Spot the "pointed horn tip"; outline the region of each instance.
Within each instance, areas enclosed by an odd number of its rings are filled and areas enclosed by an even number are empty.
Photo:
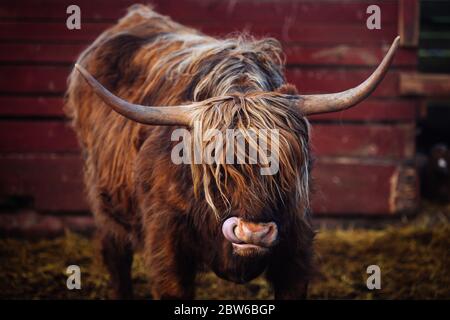
[[[401,37],[400,36],[396,36],[396,37],[393,41],[389,48],[387,53],[383,59],[384,60],[388,59],[388,58],[392,59],[397,50],[399,46]]]
[[[398,49],[400,42],[401,37],[399,36],[397,36],[393,41],[389,49],[390,51],[394,50],[395,51]]]
[[[393,42],[393,46],[398,47],[401,37],[398,35],[394,40]]]
[[[384,58],[383,57],[383,61],[388,60],[392,62],[392,60],[399,47],[401,37],[399,36],[397,36],[393,41],[386,54]]]

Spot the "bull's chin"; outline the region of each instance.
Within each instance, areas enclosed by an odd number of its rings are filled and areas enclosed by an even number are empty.
[[[232,243],[233,249],[234,254],[245,257],[249,257],[262,256],[266,255],[270,252],[269,248],[247,243]]]

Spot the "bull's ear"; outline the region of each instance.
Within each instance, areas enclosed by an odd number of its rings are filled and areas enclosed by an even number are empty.
[[[298,95],[298,93],[297,89],[294,85],[290,84],[283,84],[282,86],[277,89],[276,90],[277,93],[289,95]]]

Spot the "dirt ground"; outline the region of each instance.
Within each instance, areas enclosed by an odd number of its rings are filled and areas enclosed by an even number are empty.
[[[380,230],[352,229],[319,230],[316,241],[316,262],[319,271],[310,288],[309,298],[317,299],[450,299],[450,206],[439,206],[428,204],[422,212],[413,220],[400,222]],[[0,299],[106,299],[108,295],[108,276],[98,257],[96,246],[92,240],[85,236],[68,232],[63,236],[52,239],[29,240],[14,238],[0,238]],[[198,288],[196,294],[198,299],[268,299],[273,297],[273,293],[263,277],[258,278],[246,285],[235,285],[219,279],[211,273],[198,276]],[[136,298],[149,298],[149,284],[141,256],[136,256],[133,271]],[[82,289],[69,291],[66,287],[66,267],[72,264],[80,265],[82,273]],[[374,263],[381,268],[381,290],[367,290],[366,283],[367,276],[366,268]]]

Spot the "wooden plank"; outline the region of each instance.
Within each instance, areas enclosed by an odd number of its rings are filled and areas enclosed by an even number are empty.
[[[400,43],[401,46],[410,47],[417,47],[419,43],[420,6],[419,0],[399,0],[398,5],[399,5],[398,14],[399,12],[398,25],[398,32],[401,38]]]
[[[377,66],[383,58],[388,49],[388,46],[368,46],[364,47],[360,46],[342,45],[305,46],[294,44],[289,44],[284,46],[284,51],[286,55],[288,65],[315,65],[366,66]],[[418,62],[416,50],[399,49],[396,54],[392,66],[409,67],[416,67]]]
[[[30,97],[24,96],[0,96],[0,116],[5,117],[63,117],[64,115],[62,109],[63,103],[63,99],[59,97],[50,97],[34,96]]]
[[[248,22],[236,23],[225,25],[218,22],[206,25],[199,23],[191,23],[193,27],[199,29],[206,34],[222,36],[245,32],[257,37],[273,37],[281,41],[289,43],[292,42],[297,42],[301,44],[349,44],[358,45],[389,44],[393,41],[397,34],[397,28],[393,26],[386,26],[381,29],[370,30],[360,25],[338,25],[331,27],[326,24],[311,25],[294,23],[287,23],[283,25],[277,24],[260,24]]]
[[[401,95],[416,95],[436,98],[443,97],[450,97],[450,74],[432,74],[410,73],[400,73],[399,89]]]
[[[417,204],[417,197],[415,185],[415,172],[412,168],[391,164],[363,163],[343,159],[338,161],[319,161],[313,171],[316,190],[313,195],[313,207],[316,214],[337,215],[349,215],[360,214],[367,215],[392,214],[403,211],[413,210]],[[0,156],[0,195],[4,198],[11,196],[31,196],[34,200],[35,210],[54,211],[78,211],[87,209],[83,188],[81,173],[82,164],[81,159],[77,156],[30,155],[21,157],[15,156]]]
[[[418,192],[417,185],[417,178],[415,169],[411,167],[391,164],[361,163],[346,159],[332,161],[318,162],[313,171],[313,176],[316,182],[314,195],[312,200],[314,213],[320,215],[369,215],[392,214],[408,211],[414,211],[417,207]]]
[[[321,67],[319,68],[291,68],[287,69],[286,74],[288,81],[295,85],[301,94],[328,93],[337,92],[349,89],[358,85],[367,79],[373,71],[373,68],[361,70],[362,69],[337,69]],[[398,79],[399,75],[396,70],[390,70],[377,88],[371,95],[371,97],[397,97],[399,92],[398,87]]]
[[[200,21],[207,23],[219,19],[226,22],[246,21],[275,22],[282,23],[287,19],[294,19],[300,23],[309,23],[360,24],[365,25],[367,3],[359,1],[297,1],[293,0],[275,1],[245,0],[236,1],[230,0],[217,1],[213,0],[186,0],[182,1],[176,0],[154,0],[150,2],[155,6],[157,11],[170,16],[177,21]],[[7,1],[0,9],[0,18],[42,18],[63,19],[67,17],[66,8],[75,2],[68,0],[54,0],[22,1]],[[101,1],[78,0],[76,3],[82,10],[83,19],[99,21],[117,19],[125,14],[126,8],[137,2],[132,0],[120,0],[108,1],[107,5]],[[398,7],[395,0],[382,1],[378,0],[370,3],[378,5],[382,10],[382,24],[396,24],[398,13]]]
[[[383,44],[390,44],[397,34],[397,28],[394,26],[386,26],[379,30],[369,30],[359,25],[339,25],[332,28],[328,25],[318,24],[319,25],[297,24],[293,23],[284,25],[276,24],[241,22],[226,24],[217,22],[209,24],[204,24],[200,22],[189,23],[189,25],[200,30],[209,35],[224,36],[242,32],[246,32],[257,37],[274,37],[279,40],[285,42],[298,42],[302,44],[354,44],[359,45],[374,44],[378,45]],[[54,43],[66,43],[81,42],[85,43],[93,41],[103,30],[112,25],[111,23],[98,23],[84,22],[82,26],[81,30],[68,30],[64,22],[47,22],[43,23],[31,22],[0,22],[0,40],[17,41],[36,41]]]
[[[317,124],[312,126],[312,142],[313,152],[319,156],[339,157],[343,156],[348,157],[357,157],[373,159],[376,158],[408,159],[413,157],[415,150],[415,134],[414,125],[410,124],[396,125],[355,125],[347,124],[343,125],[333,124]]]
[[[0,66],[0,74],[3,74],[0,78],[0,92],[5,93],[36,93],[57,94],[61,94],[65,92],[67,79],[69,73],[72,68],[68,66],[42,66],[38,65],[34,66],[25,66],[19,65],[17,66],[7,65],[5,66]]]
[[[68,15],[66,12],[67,7],[74,4],[78,5],[80,7],[82,15],[82,19],[99,21],[117,19],[126,14],[128,7],[136,3],[136,1],[130,0],[99,1],[81,0],[77,0],[76,2],[69,0],[20,0],[16,1],[6,1],[0,8],[0,18],[37,18],[58,19],[63,20],[67,19]],[[151,2],[159,2],[157,0]]]
[[[82,179],[81,162],[79,155],[67,156],[43,155],[34,155],[16,156],[0,156],[0,193],[4,199],[11,196],[17,196],[32,197],[34,201],[34,206],[37,210],[52,211],[78,211],[87,209],[86,201],[84,195]]]
[[[347,156],[371,158],[385,158],[402,159],[412,157],[414,152],[414,126],[409,124],[395,125],[379,125],[373,124],[369,125],[341,124],[315,124],[312,130],[312,143],[314,152],[319,156]],[[0,152],[23,153],[64,152],[78,152],[78,145],[75,135],[68,123],[61,121],[10,121],[1,121],[0,134],[3,138],[0,142]]]
[[[349,121],[393,121],[414,122],[419,116],[419,109],[418,102],[414,100],[401,100],[379,99],[368,99],[354,107],[340,112],[322,114],[309,116],[308,119],[322,121],[338,121],[342,122]]]
[[[273,22],[281,24],[286,23],[286,20],[291,20],[300,24],[320,24],[324,23],[333,24],[346,24],[365,25],[367,16],[366,9],[369,4],[359,1],[298,1],[294,0],[286,1],[268,1],[252,0],[236,1],[230,0],[222,1],[208,0],[199,2],[195,0],[180,1],[174,0],[158,1],[162,13],[169,15],[173,18],[180,21],[191,21],[200,20],[205,23],[213,21],[235,22],[244,21]],[[378,1],[380,0],[369,3],[379,5],[383,12],[382,22],[387,25],[396,23],[397,19],[397,7],[395,1]]]
[[[35,62],[44,63],[46,62],[51,63],[67,63],[67,64],[75,62],[78,56],[87,46],[83,44],[51,44],[29,43],[0,43],[0,61],[3,62],[37,63]]]
[[[53,43],[65,43],[72,44],[75,42],[90,43],[107,28],[113,25],[112,23],[99,23],[83,22],[81,30],[71,30],[67,29],[65,22],[56,22],[52,23],[46,22],[0,22],[0,40],[17,42],[21,41],[28,42],[33,41]]]
[[[21,65],[17,66],[0,66],[0,73],[2,76],[0,79],[0,93],[41,93],[62,94],[66,89],[66,82],[71,66],[44,66],[40,65],[26,66]],[[336,92],[354,87],[364,81],[372,72],[374,68],[362,69],[339,69],[320,67],[322,68],[289,68],[286,73],[287,79],[295,85],[301,93],[323,93]],[[398,71],[392,70],[386,76],[382,82],[372,95],[378,97],[396,97],[398,94]]]
[[[384,56],[388,47],[372,46],[363,47],[359,46],[340,45],[304,46],[296,44],[284,44],[284,51],[287,57],[287,65],[319,65],[342,66],[377,66]],[[34,62],[63,63],[73,63],[81,52],[87,47],[87,44],[31,43],[0,43],[0,61],[5,62],[36,63]],[[397,52],[392,66],[409,67],[415,67],[417,64],[417,54],[415,50],[401,49]]]
[[[75,153],[79,150],[77,141],[74,133],[69,124],[63,121],[2,121],[0,127],[0,135],[2,138],[0,141],[0,152],[21,152],[25,153],[42,152],[49,152],[53,153],[60,152],[71,152]]]

